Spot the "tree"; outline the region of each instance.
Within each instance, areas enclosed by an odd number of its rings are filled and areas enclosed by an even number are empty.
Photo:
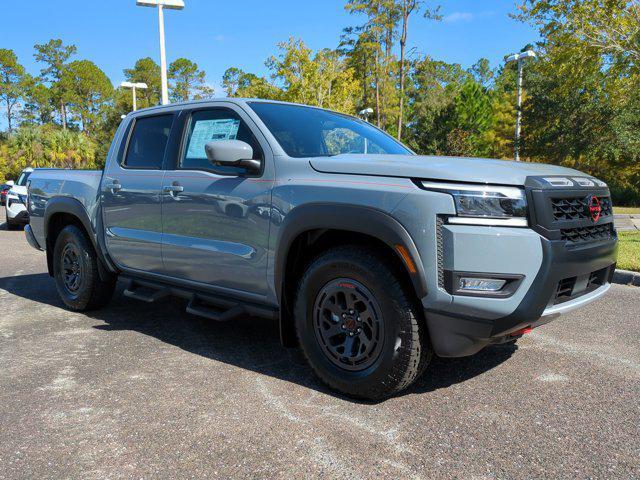
[[[529,21],[541,27],[541,33],[548,37],[558,36],[559,31],[563,31],[583,43],[590,48],[595,48],[602,54],[610,56],[617,62],[629,62],[637,68],[640,61],[640,1],[636,0],[525,0],[519,5],[520,15],[515,16],[521,20]]]
[[[301,40],[290,39],[289,41],[278,45],[282,52],[279,57],[271,57],[266,63],[272,74],[272,79],[282,86],[284,100],[338,110],[354,114],[355,106],[354,98],[359,87],[352,70],[345,63],[339,52],[325,48],[314,54]]]
[[[486,88],[490,88],[494,76],[494,72],[491,68],[489,60],[485,58],[481,58],[469,69],[469,73],[471,73],[477,82],[481,85]]]
[[[19,102],[24,93],[25,79],[25,72],[23,66],[18,63],[17,57],[13,51],[8,49],[0,49],[0,100],[5,104],[5,113],[8,124],[8,130],[11,131],[13,126],[12,123],[15,117]]]
[[[168,70],[168,75],[169,79],[174,81],[171,85],[171,97],[173,101],[186,101],[192,99],[198,99],[209,98],[213,96],[214,90],[205,83],[206,73],[198,68],[197,64],[185,58],[179,58],[171,63]]]
[[[41,75],[42,79],[50,84],[51,94],[51,100],[59,105],[61,122],[64,130],[67,125],[66,105],[63,99],[64,91],[60,84],[63,72],[70,57],[76,53],[77,49],[75,45],[64,46],[61,39],[51,39],[47,44],[36,44],[34,47],[36,51],[34,55],[36,61],[44,63],[46,65],[41,71]]]
[[[405,131],[403,138],[414,150],[426,154],[436,154],[446,151],[447,121],[451,112],[452,104],[462,86],[471,76],[458,64],[451,64],[426,57],[420,60],[412,62],[409,72],[407,85],[408,115]]]
[[[408,32],[408,24],[409,18],[414,11],[419,11],[422,3],[420,0],[399,0],[399,5],[402,27],[400,38],[400,62],[399,67],[400,73],[399,113],[398,117],[397,136],[399,141],[402,136],[402,129],[404,118],[405,82],[406,73],[405,68],[405,54]],[[442,18],[439,14],[440,7],[438,6],[433,9],[426,9],[424,13],[425,18],[438,21]]]
[[[146,83],[148,88],[144,90],[138,90],[137,93],[139,96],[139,108],[144,108],[154,106],[160,104],[161,92],[160,67],[154,60],[149,57],[138,59],[133,68],[124,70],[124,74],[127,81],[134,82],[139,82]],[[129,110],[133,107],[130,102]]]
[[[397,28],[400,12],[396,0],[349,0],[344,8],[352,14],[361,14],[367,17],[367,22],[356,30],[372,51],[373,63],[372,69],[373,73],[373,87],[375,92],[376,122],[379,127],[385,128],[390,127],[395,128],[395,122],[388,122],[389,117],[393,116],[393,98],[396,94],[393,67],[395,60],[392,54],[392,49],[397,37]]]
[[[638,113],[640,109],[640,73],[637,62],[639,5],[637,1],[613,0],[588,0],[576,1],[541,0],[522,2],[518,19],[537,25],[542,39],[536,48],[541,52],[540,59],[525,70],[527,97],[523,105],[523,142],[525,156],[579,169],[601,178],[609,183],[615,202],[625,204],[640,201],[640,143]]]
[[[105,107],[113,100],[113,86],[104,72],[92,62],[88,60],[72,61],[65,69],[61,78],[61,83],[64,93],[63,99],[69,106],[70,112],[79,118],[84,131],[90,134],[98,122],[104,121]]]
[[[233,97],[241,86],[242,79],[247,75],[243,70],[235,67],[229,67],[224,73],[222,79],[222,85],[225,92],[228,97]]]
[[[52,101],[52,96],[51,89],[46,86],[39,78],[28,75],[25,75],[25,90],[24,95],[23,122],[32,123],[53,123],[56,106]]]

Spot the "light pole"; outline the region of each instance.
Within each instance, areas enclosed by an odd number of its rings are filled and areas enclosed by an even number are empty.
[[[510,55],[505,60],[506,63],[517,62],[518,73],[517,88],[517,112],[515,136],[515,161],[520,161],[519,151],[521,130],[522,106],[522,95],[523,73],[523,63],[526,59],[538,57],[533,50],[527,50],[524,52]]]
[[[135,83],[124,81],[119,85],[122,87],[127,88],[131,88],[132,90],[132,99],[133,111],[137,111],[136,87],[138,89],[146,89],[148,88],[146,83]]]
[[[157,7],[158,11],[159,34],[161,69],[161,82],[162,104],[168,104],[168,91],[166,65],[165,43],[164,34],[164,15],[163,10],[164,8],[177,10],[181,10],[185,7],[184,0],[136,0],[136,6]]]
[[[359,114],[360,116],[364,117],[365,121],[369,122],[368,121],[368,117],[374,112],[372,108],[368,107],[360,111]]]
[[[372,108],[368,107],[360,111],[359,114],[360,116],[364,117],[365,121],[368,122],[368,117],[374,112]],[[367,154],[368,152],[368,140],[366,136],[364,139],[364,152],[362,153]]]

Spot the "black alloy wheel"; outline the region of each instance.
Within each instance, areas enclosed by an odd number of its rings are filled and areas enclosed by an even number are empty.
[[[364,285],[350,278],[339,278],[329,282],[321,289],[316,298],[314,309],[314,318],[316,338],[328,359],[337,366],[352,371],[361,371],[371,366],[377,359],[382,349],[384,338],[384,325],[380,308],[374,296]]]

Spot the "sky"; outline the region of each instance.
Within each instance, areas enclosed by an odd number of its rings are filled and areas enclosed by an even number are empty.
[[[345,0],[296,1],[292,0],[185,0],[186,7],[183,11],[165,11],[165,28],[168,63],[181,56],[191,59],[207,72],[207,82],[216,89],[217,96],[223,95],[220,85],[222,75],[227,68],[233,66],[261,75],[268,74],[263,62],[277,51],[276,44],[292,37],[301,38],[311,49],[336,48],[344,26],[363,24],[363,18],[344,11]],[[133,66],[137,59],[148,56],[159,62],[158,29],[157,13],[155,9],[136,6],[133,0],[4,0],[2,7],[3,22],[0,31],[0,48],[13,49],[30,74],[38,74],[40,67],[33,59],[33,44],[46,42],[52,38],[61,38],[65,44],[75,44],[78,49],[76,59],[89,59],[102,68],[116,86],[123,80],[123,69]],[[481,57],[489,58],[493,67],[499,65],[505,55],[539,39],[535,29],[509,18],[508,14],[515,11],[515,0],[441,0],[443,21],[434,23],[417,16],[410,22],[408,43],[413,55],[423,56],[427,54],[436,59],[459,63],[467,69]]]

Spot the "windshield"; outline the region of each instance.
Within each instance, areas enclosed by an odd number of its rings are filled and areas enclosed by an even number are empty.
[[[289,156],[298,158],[307,157],[332,156],[342,154],[412,154],[408,149],[385,133],[366,122],[352,117],[316,108],[295,105],[263,102],[249,102],[249,106],[253,109]]]
[[[31,173],[32,172],[22,172],[17,182],[16,183],[17,186],[26,186],[27,181]]]

